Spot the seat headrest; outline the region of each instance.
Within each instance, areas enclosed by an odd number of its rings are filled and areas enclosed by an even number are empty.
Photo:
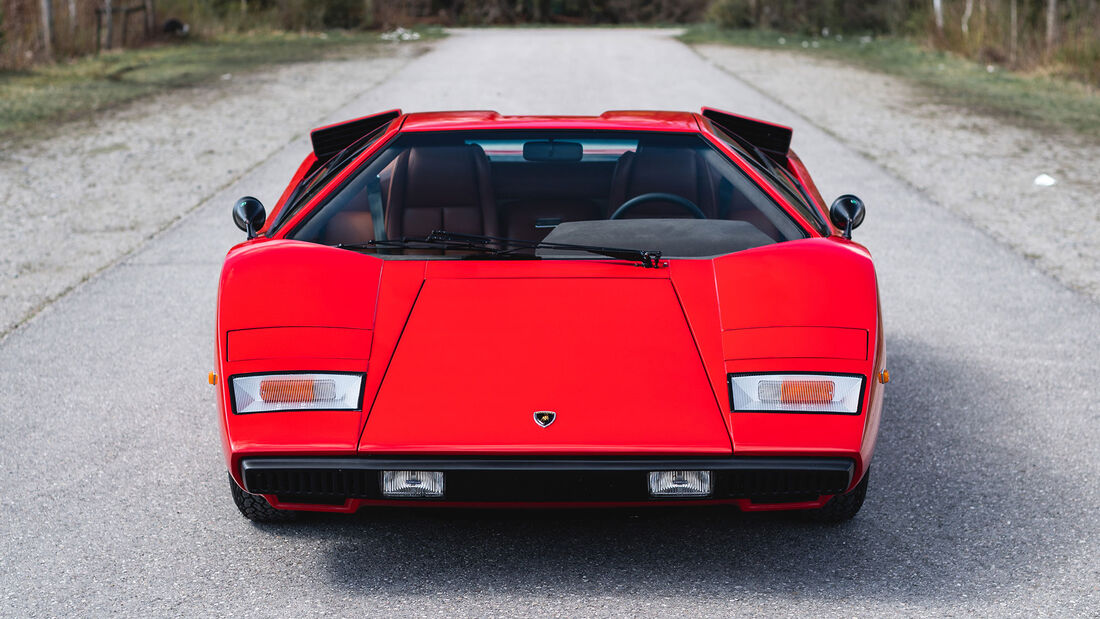
[[[695,201],[699,199],[698,179],[699,175],[699,161],[695,152],[687,149],[652,147],[638,150],[633,158],[629,181],[626,191],[628,197],[653,192],[674,193]]]
[[[480,204],[482,195],[478,185],[479,173],[476,158],[485,156],[481,148],[475,145],[415,147],[409,150],[405,183],[404,208],[440,207],[445,206],[465,206]]]

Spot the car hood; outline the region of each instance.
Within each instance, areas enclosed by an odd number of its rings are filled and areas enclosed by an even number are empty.
[[[564,272],[555,277],[509,278],[505,269],[494,269],[491,277],[426,273],[372,404],[368,407],[358,450],[364,453],[541,453],[728,454],[733,450],[722,412],[667,269],[650,271],[622,264],[623,277],[578,277]],[[536,412],[553,411],[554,421],[545,427],[535,421]]]

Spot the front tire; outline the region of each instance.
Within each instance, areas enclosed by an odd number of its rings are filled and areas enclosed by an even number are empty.
[[[276,509],[262,496],[249,493],[239,487],[232,477],[228,474],[230,487],[234,502],[242,515],[253,522],[266,523],[286,522],[295,518],[298,513],[292,511]]]
[[[811,521],[832,524],[842,523],[851,519],[858,513],[864,502],[868,488],[870,471],[868,470],[858,485],[847,493],[833,496],[822,508],[807,511],[806,515]]]

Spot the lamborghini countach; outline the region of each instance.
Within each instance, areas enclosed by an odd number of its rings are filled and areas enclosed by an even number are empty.
[[[379,506],[566,507],[729,505],[745,511],[800,510],[820,521],[839,522],[853,517],[864,502],[887,381],[876,273],[869,252],[850,237],[865,215],[862,201],[845,194],[827,206],[791,144],[791,128],[704,107],[701,112],[612,111],[596,116],[506,116],[493,112],[382,113],[313,130],[311,150],[270,212],[254,197],[236,201],[232,217],[248,238],[228,251],[221,274],[217,307],[216,384],[223,446],[232,496],[242,515],[255,521],[283,521],[302,511],[344,512]]]

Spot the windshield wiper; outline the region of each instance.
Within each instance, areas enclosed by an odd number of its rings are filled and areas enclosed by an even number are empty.
[[[465,243],[489,249],[497,256],[509,255],[518,250],[556,249],[570,251],[582,251],[601,255],[617,259],[638,262],[647,268],[658,268],[661,255],[661,251],[557,243],[542,241],[534,241],[479,235],[452,233],[442,230],[435,230],[426,239],[432,241]],[[509,249],[497,249],[489,247],[491,244],[508,245]]]
[[[342,243],[334,246],[338,248],[358,251],[395,249],[460,250],[473,252],[482,256],[504,259],[541,259],[537,255],[515,254],[520,250],[551,249],[589,252],[617,259],[639,262],[646,268],[658,268],[661,251],[656,251],[533,241],[479,235],[452,233],[442,230],[436,230],[423,239],[408,238],[364,241],[364,243]]]
[[[399,249],[428,250],[458,250],[475,252],[479,254],[498,256],[505,258],[524,259],[534,259],[534,256],[508,255],[507,251],[481,243],[474,243],[465,241],[434,238],[430,235],[422,239],[405,237],[398,239],[372,240],[361,243],[341,243],[334,246],[338,248],[358,251],[371,250]]]

